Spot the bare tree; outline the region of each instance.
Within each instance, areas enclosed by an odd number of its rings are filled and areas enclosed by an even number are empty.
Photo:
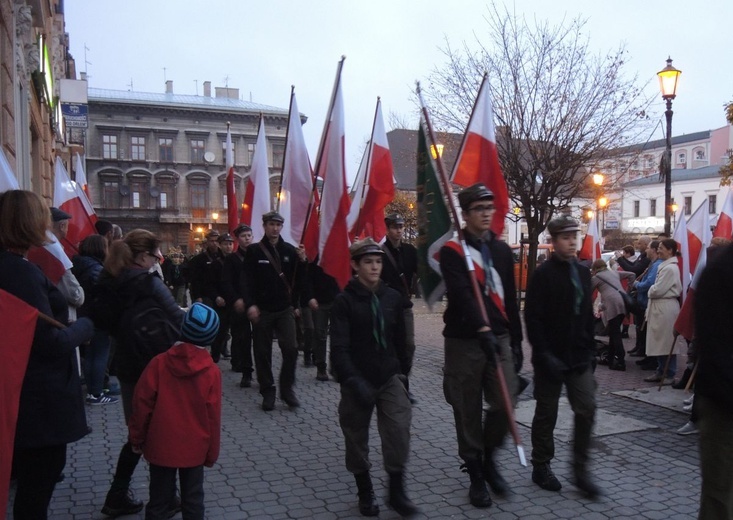
[[[623,70],[627,53],[623,45],[605,54],[594,54],[584,33],[586,20],[577,19],[554,26],[545,21],[529,21],[504,7],[494,5],[488,7],[487,34],[476,34],[477,51],[464,42],[460,49],[455,49],[446,41],[443,51],[447,62],[435,68],[429,77],[428,88],[424,89],[436,126],[444,130],[464,131],[484,71],[488,71],[497,127],[497,137],[500,160],[511,197],[522,210],[527,224],[530,243],[530,274],[534,268],[538,238],[549,220],[559,213],[569,209],[573,199],[591,194],[590,174],[599,169],[601,161],[609,159],[609,151],[638,141],[639,136],[647,134],[650,123],[645,113],[653,97],[644,94],[636,76],[626,77]]]

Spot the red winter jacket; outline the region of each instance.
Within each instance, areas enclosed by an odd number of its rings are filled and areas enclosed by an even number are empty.
[[[221,416],[221,373],[206,350],[187,343],[178,342],[167,351],[153,358],[144,371],[135,387],[132,415],[129,422],[129,440],[133,446],[142,448],[145,459],[150,463],[165,467],[184,468],[202,465],[211,467],[218,458],[220,446]]]

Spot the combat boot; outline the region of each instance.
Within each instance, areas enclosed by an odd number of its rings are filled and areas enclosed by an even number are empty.
[[[469,499],[472,506],[479,508],[484,508],[492,506],[492,501],[488,491],[482,470],[482,465],[480,460],[468,460],[461,467],[463,471],[468,473],[471,481],[469,492]]]
[[[377,502],[369,472],[369,471],[354,475],[356,481],[358,492],[358,504],[360,513],[364,516],[373,517],[379,515],[379,507]]]
[[[490,453],[485,456],[483,467],[483,476],[493,492],[500,496],[505,496],[511,491],[508,484],[498,471],[498,470]]]
[[[131,515],[140,512],[144,506],[143,502],[135,498],[131,490],[127,489],[109,490],[104,505],[101,511],[104,515],[115,518],[119,516]]]
[[[595,498],[599,496],[601,492],[597,485],[593,481],[587,470],[587,465],[583,463],[575,463],[573,467],[574,470],[575,484],[577,488],[586,493],[589,498]]]
[[[562,488],[561,484],[554,474],[550,466],[549,462],[534,464],[532,476],[532,480],[542,488],[551,491],[558,491]]]
[[[404,476],[403,472],[397,472],[393,473],[389,473],[389,498],[388,505],[403,517],[410,517],[419,513],[418,509],[409,499],[405,494],[404,485]]]

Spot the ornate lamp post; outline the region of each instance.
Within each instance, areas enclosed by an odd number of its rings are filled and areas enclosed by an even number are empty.
[[[219,214],[218,212],[213,212],[212,214],[212,218],[214,222],[214,225],[213,227],[216,231],[216,226],[218,222]]]
[[[672,66],[672,59],[668,57],[666,67],[657,73],[659,80],[662,97],[666,102],[666,109],[665,113],[667,126],[666,131],[666,149],[665,154],[667,159],[664,165],[665,191],[665,216],[664,233],[671,235],[672,196],[671,198],[671,168],[672,164],[671,135],[672,137],[671,128],[673,112],[672,109],[672,101],[676,96],[676,90],[678,81],[681,71]]]

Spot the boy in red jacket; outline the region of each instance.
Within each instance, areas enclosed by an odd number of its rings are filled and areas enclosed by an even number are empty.
[[[150,466],[149,502],[146,507],[145,520],[167,519],[176,490],[176,472],[180,477],[180,484],[183,520],[204,520],[203,466],[211,467],[218,458],[220,446],[221,414],[221,373],[205,348],[214,341],[219,328],[219,318],[213,309],[200,303],[194,303],[184,317],[180,341],[164,353],[157,356],[148,364],[135,388],[132,415],[129,422],[129,439],[134,451],[143,454]]]

